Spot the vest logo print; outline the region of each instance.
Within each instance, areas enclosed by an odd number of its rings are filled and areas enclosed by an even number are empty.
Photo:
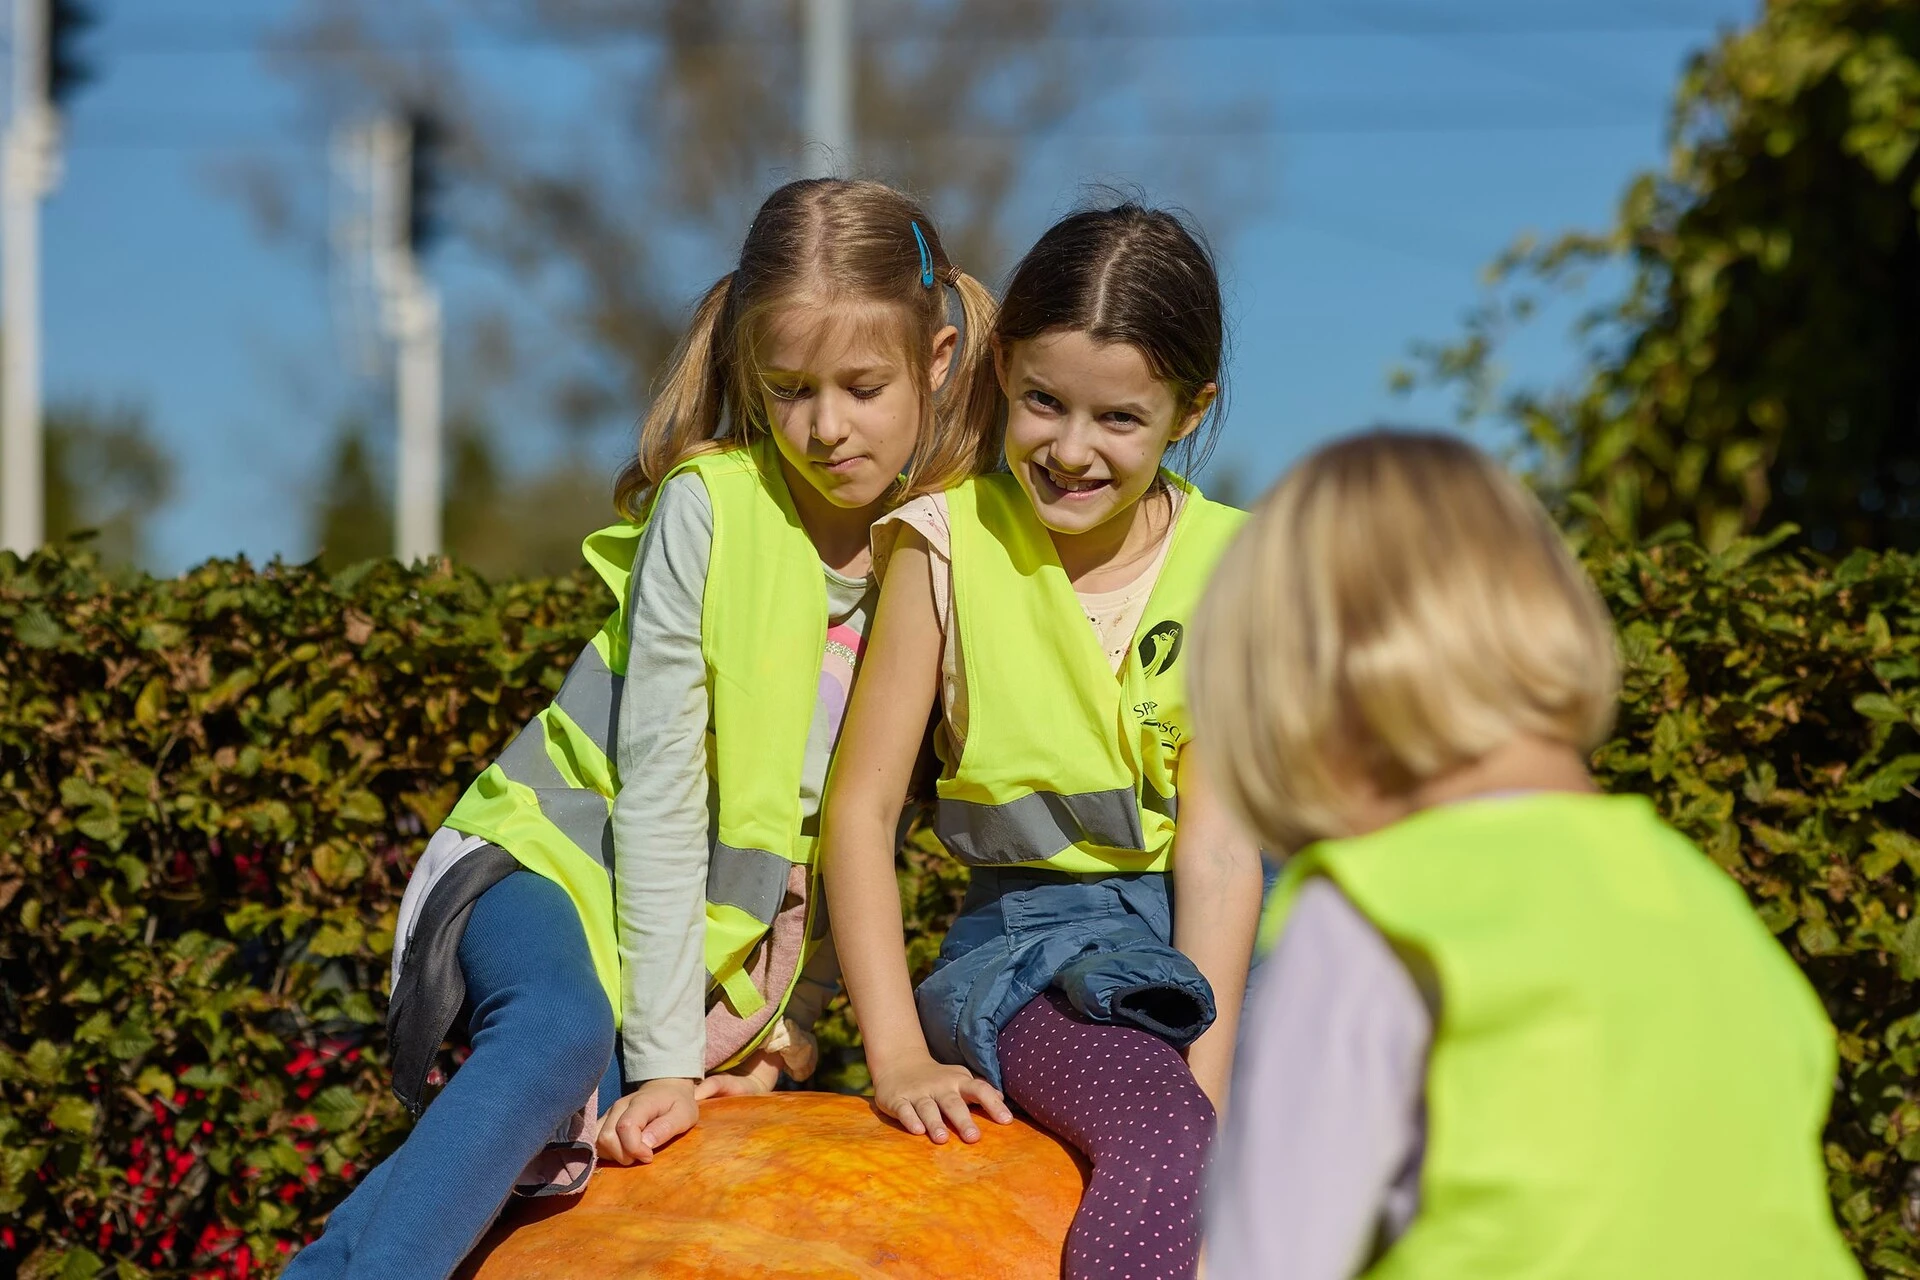
[[[1134,705],[1133,710],[1142,727],[1158,732],[1164,745],[1169,749],[1177,749],[1184,736],[1179,726],[1168,720],[1158,717],[1159,702],[1151,700]]]
[[[1143,673],[1150,677],[1164,674],[1177,660],[1184,642],[1184,627],[1179,621],[1168,620],[1155,624],[1142,638],[1137,649]]]

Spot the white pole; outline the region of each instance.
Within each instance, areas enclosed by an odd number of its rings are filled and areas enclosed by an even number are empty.
[[[4,351],[0,363],[0,545],[23,557],[44,543],[44,452],[41,408],[39,246],[39,200],[51,181],[53,122],[46,80],[47,0],[13,0],[12,33],[14,58],[12,110],[4,141],[4,194],[0,196],[0,259]]]
[[[821,177],[850,170],[854,158],[852,0],[806,0],[804,142],[803,163],[806,176]]]
[[[377,122],[372,131],[372,275],[381,297],[385,326],[396,344],[396,388],[398,432],[394,502],[395,555],[404,565],[437,556],[442,552],[442,320],[438,294],[423,276],[409,236],[412,133],[401,120],[389,118]]]
[[[410,286],[403,297],[397,373],[399,444],[397,464],[396,530],[397,556],[403,564],[438,556],[442,549],[441,405],[442,386],[440,305],[434,291],[415,271],[410,272]],[[407,259],[409,267],[415,266],[410,252]]]

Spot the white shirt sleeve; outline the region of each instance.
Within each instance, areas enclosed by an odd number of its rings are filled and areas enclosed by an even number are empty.
[[[614,889],[622,987],[621,1057],[629,1083],[668,1077],[699,1078],[703,1075],[705,1040],[705,896],[711,840],[707,748],[709,705],[701,632],[704,591],[713,542],[711,499],[698,475],[682,474],[663,486],[636,555],[629,606],[630,646],[618,726],[617,761],[621,785],[612,810],[615,863]]]
[[[1331,881],[1318,877],[1304,885],[1275,949],[1258,974],[1226,1124],[1218,1140],[1208,1181],[1206,1242],[1209,1274],[1216,1280],[1347,1280],[1363,1271],[1379,1243],[1403,1232],[1416,1207],[1419,1164],[1423,1154],[1425,1075],[1434,1018],[1412,975],[1384,938]]]

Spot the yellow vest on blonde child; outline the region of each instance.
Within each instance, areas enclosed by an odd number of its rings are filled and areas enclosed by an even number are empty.
[[[674,471],[698,474],[711,500],[714,528],[700,635],[713,717],[707,757],[715,776],[720,809],[708,874],[704,953],[710,991],[718,988],[737,1016],[750,1017],[771,1002],[784,1009],[806,956],[783,991],[759,991],[745,965],[780,910],[794,864],[813,866],[815,839],[801,832],[800,782],[819,684],[827,622],[825,585],[818,554],[799,521],[771,444],[761,444],[692,458]],[[627,608],[632,570],[645,523],[626,522],[589,535],[582,550],[620,602],[568,675],[557,697],[469,788],[446,819],[449,826],[491,841],[566,890],[581,918],[597,974],[620,1024],[619,962],[611,886],[613,870],[611,805],[621,783],[616,768],[617,709],[629,645]],[[721,1069],[744,1059],[779,1022],[777,1015]],[[809,918],[805,935],[809,954],[819,932]],[[815,885],[807,900],[810,917],[820,896]]]
[[[1426,1137],[1417,1217],[1365,1276],[1371,1280],[1858,1280],[1860,1273],[1833,1222],[1820,1141],[1836,1071],[1835,1035],[1810,984],[1756,916],[1738,885],[1660,818],[1643,797],[1544,793],[1431,808],[1372,834],[1310,846],[1293,859],[1275,892],[1261,935],[1269,946],[1308,877],[1327,875],[1400,953],[1422,958],[1438,985],[1438,1014],[1426,1083]]]

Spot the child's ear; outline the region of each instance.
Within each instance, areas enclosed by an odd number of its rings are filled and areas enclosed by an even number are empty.
[[[1170,443],[1184,439],[1198,427],[1218,395],[1217,383],[1209,382],[1202,386],[1193,397],[1184,416],[1170,437]]]
[[[989,342],[996,379],[1003,397],[1011,401],[1007,366],[1008,362],[1008,354],[1000,337],[996,334],[990,337]]]
[[[946,383],[957,346],[959,332],[956,326],[947,325],[934,335],[929,369],[930,389],[937,393]]]

